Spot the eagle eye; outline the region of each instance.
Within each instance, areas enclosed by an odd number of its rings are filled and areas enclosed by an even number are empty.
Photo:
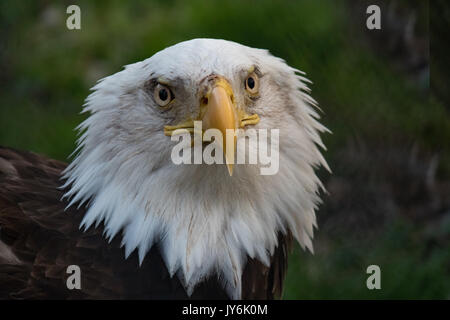
[[[257,75],[253,72],[246,78],[245,83],[245,88],[247,91],[248,92],[253,95],[258,93],[259,87],[259,79]]]
[[[174,98],[172,93],[170,89],[167,87],[161,84],[157,84],[155,87],[154,92],[154,99],[157,104],[162,107],[167,106],[173,99]]]

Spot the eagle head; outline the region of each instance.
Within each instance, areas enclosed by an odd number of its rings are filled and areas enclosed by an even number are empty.
[[[327,129],[317,121],[316,103],[308,94],[309,90],[302,72],[291,67],[265,50],[252,48],[228,41],[212,39],[194,39],[171,46],[142,61],[127,66],[121,71],[99,81],[87,99],[83,111],[90,115],[78,128],[80,132],[75,158],[64,172],[66,195],[71,200],[69,206],[86,204],[88,209],[80,226],[85,228],[104,222],[106,238],[111,239],[121,231],[126,258],[136,249],[141,263],[151,247],[157,245],[171,276],[177,274],[189,294],[199,282],[212,275],[218,275],[231,298],[240,298],[242,271],[249,256],[266,264],[277,245],[277,233],[290,233],[302,246],[312,250],[313,229],[316,225],[315,210],[320,201],[319,194],[322,185],[314,170],[320,166],[328,167],[318,148],[324,147],[319,134]],[[224,150],[224,163],[179,164],[173,161],[173,150],[179,144],[178,133],[187,133],[182,137],[199,136],[195,131],[195,122],[202,125],[201,133],[210,128],[224,135],[215,142]],[[268,166],[258,159],[258,148],[241,142],[249,139],[250,129],[260,135],[260,129],[278,130],[278,141],[270,141],[265,145],[278,155],[276,172],[261,175],[261,169]],[[233,164],[235,154],[245,150],[259,160],[255,163]],[[230,138],[225,132],[232,128],[240,133]],[[212,145],[200,140],[200,152]],[[184,144],[184,153],[197,147]]]

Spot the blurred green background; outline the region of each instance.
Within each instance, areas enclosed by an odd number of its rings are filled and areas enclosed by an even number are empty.
[[[332,175],[319,171],[329,191],[318,213],[319,229],[316,233],[314,256],[295,248],[290,260],[284,298],[289,299],[403,299],[450,298],[450,137],[449,104],[429,90],[429,10],[427,1],[376,1],[382,9],[382,30],[370,31],[365,27],[367,1],[314,1],[75,1],[81,8],[81,30],[70,31],[66,27],[66,8],[72,1],[1,1],[0,6],[0,87],[0,145],[35,151],[65,161],[74,148],[76,133],[73,128],[85,118],[78,113],[89,90],[98,79],[121,70],[121,66],[145,59],[165,47],[187,39],[205,37],[229,39],[250,46],[268,49],[291,65],[304,71],[313,82],[312,94],[323,110],[323,121],[334,133],[323,136],[328,149],[325,155],[333,171]],[[366,269],[371,263],[381,267],[381,290],[368,290]]]

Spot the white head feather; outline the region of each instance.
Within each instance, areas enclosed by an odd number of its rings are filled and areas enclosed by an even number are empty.
[[[77,156],[65,171],[66,187],[71,187],[65,196],[72,198],[70,205],[88,203],[88,210],[82,222],[85,229],[104,220],[106,237],[111,239],[122,229],[126,256],[137,249],[141,262],[152,246],[157,243],[170,274],[177,274],[189,294],[203,278],[216,274],[222,279],[224,287],[232,298],[240,298],[242,273],[248,256],[267,264],[277,244],[277,233],[289,230],[301,245],[312,250],[313,229],[316,225],[315,208],[320,201],[318,193],[323,186],[313,170],[319,166],[328,167],[317,146],[324,148],[319,133],[328,130],[319,123],[314,100],[309,96],[303,73],[290,67],[282,60],[271,55],[265,50],[251,48],[229,41],[209,39],[195,39],[164,49],[146,60],[126,66],[124,70],[103,79],[93,88],[94,92],[88,97],[83,111],[91,114],[78,128],[82,134],[78,142]],[[201,80],[212,74],[221,75],[230,81],[238,104],[244,104],[242,74],[252,66],[256,66],[264,76],[260,80],[260,99],[248,108],[261,118],[254,128],[280,129],[279,148],[279,170],[276,175],[259,175],[259,165],[236,165],[231,178],[224,165],[175,165],[171,160],[171,147],[175,144],[163,132],[163,126],[182,120],[186,115],[198,112],[198,90]],[[167,112],[161,112],[146,88],[149,80],[163,78],[172,83],[177,103]]]

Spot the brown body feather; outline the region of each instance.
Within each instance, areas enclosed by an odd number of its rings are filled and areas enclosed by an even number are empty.
[[[84,208],[77,209],[73,206],[64,212],[67,202],[60,200],[65,191],[58,188],[63,184],[59,177],[67,164],[29,152],[25,152],[0,147],[0,299],[185,299],[189,298],[177,277],[170,277],[156,245],[151,249],[140,267],[136,251],[125,260],[124,249],[120,247],[121,237],[117,236],[109,243],[102,235],[104,226],[92,227],[84,232],[79,229],[80,222],[85,212]],[[281,296],[287,264],[287,256],[291,243],[291,235],[285,236],[280,234],[278,246],[271,258],[271,267],[266,267],[258,261],[249,258],[243,274],[242,299],[273,299]],[[212,277],[197,286],[190,298],[197,299],[226,299],[227,296],[216,277]],[[81,269],[81,289],[69,290],[66,285],[68,275],[66,271],[69,265],[78,265]]]

